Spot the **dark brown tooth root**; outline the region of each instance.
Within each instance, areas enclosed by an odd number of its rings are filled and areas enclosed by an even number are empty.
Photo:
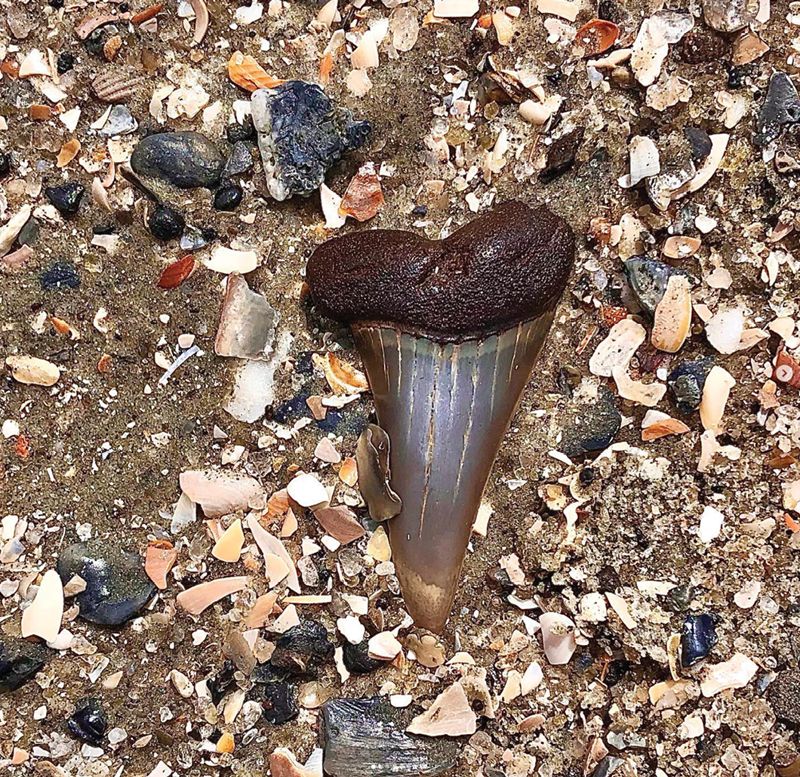
[[[391,439],[391,485],[403,501],[402,511],[387,524],[395,563],[408,609],[418,625],[439,632],[447,619],[458,582],[462,562],[486,482],[499,446],[551,323],[552,311],[485,338],[443,343],[421,335],[407,333],[390,326],[355,325],[354,332],[372,386],[379,422]]]

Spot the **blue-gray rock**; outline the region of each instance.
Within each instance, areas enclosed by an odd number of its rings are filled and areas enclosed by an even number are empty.
[[[800,122],[800,101],[797,90],[789,76],[783,72],[777,72],[772,75],[767,91],[765,99],[758,116],[757,125],[757,131],[753,141],[759,146],[764,147],[780,136],[785,126]]]
[[[717,642],[715,623],[713,616],[706,613],[696,615],[689,615],[684,622],[681,637],[681,663],[683,667],[690,667],[706,657]]]
[[[49,651],[44,646],[21,639],[6,637],[0,637],[0,693],[14,691],[30,679],[43,668],[49,655]]]
[[[323,771],[331,777],[406,777],[434,776],[441,774],[454,766],[461,744],[445,737],[429,737],[410,735],[405,730],[412,716],[411,711],[394,709],[386,698],[342,699],[329,700],[322,708]]]
[[[233,176],[239,176],[251,171],[254,165],[253,156],[253,144],[243,141],[237,141],[233,145],[223,172],[223,178],[227,179]]]
[[[155,593],[156,587],[145,573],[142,560],[139,554],[123,550],[105,542],[96,540],[85,543],[76,543],[63,550],[58,558],[57,570],[64,584],[76,574],[86,582],[86,589],[75,597],[80,609],[80,616],[92,622],[109,626],[118,626],[128,621],[141,611]]]
[[[145,178],[149,177],[164,180],[182,189],[187,189],[203,187],[214,188],[219,184],[225,163],[225,158],[214,143],[200,133],[192,131],[153,134],[142,139],[136,147],[131,157],[130,164],[135,173]]]
[[[354,121],[350,111],[334,106],[331,100],[320,87],[314,84],[296,80],[287,82],[273,89],[260,89],[254,92],[251,99],[252,119],[258,135],[258,142],[270,194],[275,200],[283,201],[295,195],[310,196],[324,181],[326,172],[349,150],[358,148],[364,143],[371,129],[368,121]]]
[[[689,277],[688,273],[682,269],[673,267],[661,261],[642,256],[636,256],[624,262],[624,269],[629,285],[637,300],[643,309],[652,314],[664,295],[670,277],[677,274]]]
[[[714,365],[713,357],[704,357],[694,361],[683,362],[670,372],[667,378],[667,382],[674,395],[678,409],[685,414],[698,409],[702,398],[702,393],[706,378]]]

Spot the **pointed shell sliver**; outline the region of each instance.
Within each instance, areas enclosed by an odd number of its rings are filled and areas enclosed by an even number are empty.
[[[35,598],[22,614],[21,632],[23,637],[37,636],[49,643],[55,641],[60,630],[64,607],[63,585],[59,575],[55,570],[48,570],[43,577]]]
[[[179,593],[176,599],[178,606],[193,615],[200,615],[206,608],[227,596],[242,590],[247,586],[250,579],[246,576],[237,576],[218,579],[196,585]]]

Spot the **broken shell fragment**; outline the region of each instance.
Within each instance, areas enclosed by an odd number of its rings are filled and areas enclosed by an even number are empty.
[[[367,505],[371,518],[376,521],[384,521],[397,515],[402,508],[401,498],[392,490],[390,483],[390,440],[385,431],[377,425],[369,424],[358,439],[356,457],[359,488]]]
[[[715,365],[709,372],[704,384],[702,398],[699,409],[701,421],[704,429],[718,432],[731,389],[736,383],[735,379],[722,367]]]
[[[689,281],[682,275],[672,275],[668,281],[665,293],[655,310],[654,317],[654,323],[651,339],[652,345],[659,350],[669,353],[675,353],[679,351],[688,336],[691,324],[692,306]]]
[[[387,525],[396,570],[408,609],[418,626],[440,632],[450,611],[471,530],[493,462],[550,327],[556,305],[568,279],[574,253],[574,237],[568,224],[544,207],[532,209],[519,202],[508,202],[466,225],[439,243],[397,230],[362,231],[330,240],[314,251],[306,273],[314,301],[327,314],[350,323],[369,378],[379,423],[392,441],[391,487],[402,500],[402,509]],[[363,450],[358,469],[362,491],[370,492],[364,481],[371,476]],[[371,469],[377,486],[387,470]]]

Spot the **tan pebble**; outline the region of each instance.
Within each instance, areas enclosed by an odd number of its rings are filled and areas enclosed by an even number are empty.
[[[374,532],[367,545],[366,551],[369,556],[379,562],[389,561],[391,558],[391,549],[387,535],[383,527],[379,526]]]
[[[656,308],[654,316],[654,323],[651,339],[652,345],[659,350],[669,353],[675,353],[679,351],[688,336],[691,325],[692,307],[689,281],[681,275],[673,275],[668,282],[666,292]]]
[[[59,380],[60,370],[56,365],[46,360],[24,354],[23,356],[10,356],[6,358],[5,363],[11,370],[12,376],[17,382],[29,385],[35,385],[48,387],[53,385]]]
[[[234,737],[231,733],[225,732],[220,737],[216,745],[216,751],[219,753],[231,753],[234,751],[235,743]]]

